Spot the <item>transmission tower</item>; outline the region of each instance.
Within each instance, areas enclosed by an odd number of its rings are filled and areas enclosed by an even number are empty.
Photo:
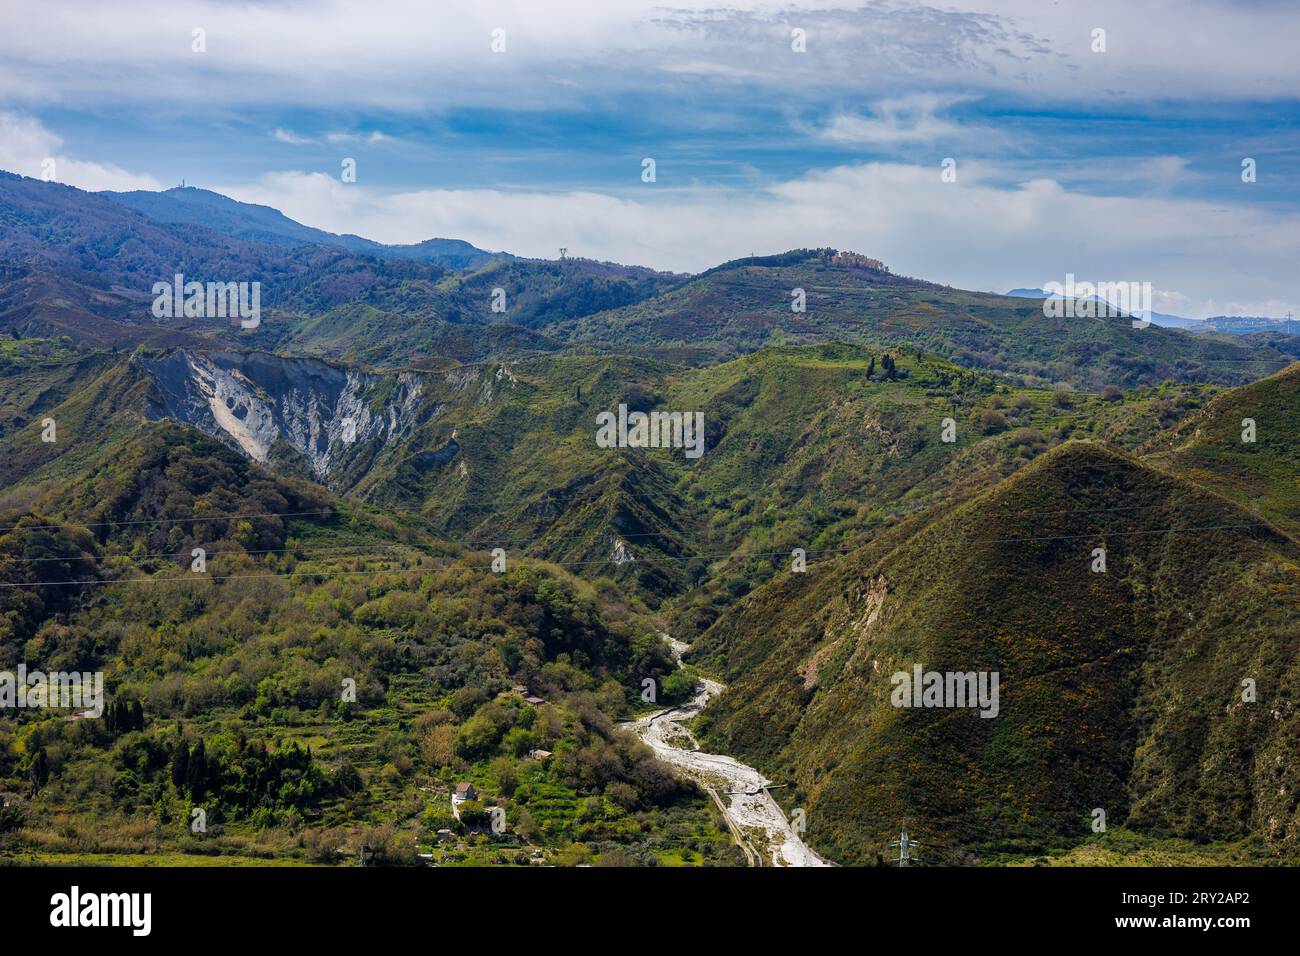
[[[890,841],[889,846],[898,848],[899,852],[898,864],[901,868],[909,865],[911,861],[911,850],[919,846],[920,844],[910,839],[906,823],[901,830],[900,836],[898,840]]]

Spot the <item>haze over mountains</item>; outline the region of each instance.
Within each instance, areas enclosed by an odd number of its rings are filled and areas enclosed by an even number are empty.
[[[1289,334],[1300,334],[1300,322],[1290,317],[1280,318],[1257,316],[1211,316],[1204,319],[1194,319],[1171,314],[1151,311],[1146,319],[1158,325],[1203,332],[1208,331],[1237,333],[1260,332],[1275,332]],[[1049,298],[1049,294],[1042,289],[1021,287],[1006,292],[1007,296],[1038,299]],[[1091,296],[1091,301],[1098,303],[1104,301]],[[1114,307],[1116,303],[1106,303]]]
[[[28,782],[32,814],[0,827],[0,842],[62,861],[84,853],[217,853],[334,862],[345,839],[368,840],[401,863],[418,844],[443,862],[511,863],[524,846],[553,862],[736,863],[740,856],[706,794],[670,773],[614,725],[653,710],[641,693],[649,679],[664,704],[689,699],[701,672],[728,683],[695,726],[704,746],[754,764],[786,811],[805,810],[809,846],[839,864],[870,864],[905,820],[943,862],[1019,862],[1095,850],[1131,862],[1150,852],[1193,862],[1296,861],[1300,846],[1297,627],[1300,616],[1300,338],[1276,331],[1240,335],[1133,326],[1129,317],[1047,318],[1037,300],[952,289],[823,247],[734,260],[693,276],[583,259],[525,260],[443,239],[398,248],[323,232],[201,189],[99,195],[3,173],[0,207],[0,662],[104,669],[113,695],[143,705],[142,725],[105,731],[29,714],[0,727],[0,780]],[[914,667],[1002,674],[1000,715],[892,706],[890,676]],[[597,414],[619,407],[702,413],[705,453],[695,460],[676,448],[602,448],[593,439]],[[193,282],[261,282],[261,324],[201,315],[155,318],[152,287],[180,273]],[[495,842],[443,809],[453,786],[468,779],[503,811],[514,843]],[[205,844],[174,823],[205,799],[224,828]],[[679,669],[658,635],[692,645]],[[438,831],[467,835],[455,861]],[[191,571],[196,548],[212,563],[210,579]],[[343,679],[357,680],[358,700],[338,701]],[[151,851],[135,823],[158,822]],[[1113,833],[1090,828],[1100,806]]]

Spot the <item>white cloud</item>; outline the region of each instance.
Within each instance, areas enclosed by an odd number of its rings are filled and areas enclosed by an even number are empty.
[[[828,141],[845,144],[886,145],[923,142],[928,143],[942,140],[953,142],[978,133],[986,145],[991,132],[964,128],[936,115],[971,97],[919,93],[884,99],[874,103],[871,116],[840,112],[818,131],[820,136]]]
[[[272,133],[272,138],[280,142],[290,145],[307,145],[315,142],[311,138],[302,136],[283,128],[276,128]]]
[[[335,132],[327,134],[326,139],[333,144],[364,144],[371,145],[388,142],[392,142],[394,138],[376,130],[369,133]]]
[[[189,104],[304,103],[321,106],[368,105],[420,113],[475,102],[530,109],[554,104],[557,94],[585,90],[597,94],[676,81],[680,93],[700,81],[777,90],[789,100],[828,92],[879,97],[919,88],[1080,100],[1257,99],[1294,96],[1300,85],[1300,59],[1293,54],[1300,13],[1294,5],[1202,0],[1092,0],[1084,16],[1077,4],[1047,4],[1037,0],[948,0],[934,4],[787,0],[777,8],[747,0],[723,8],[707,0],[679,0],[667,8],[658,0],[557,0],[544,4],[410,0],[322,0],[316,3],[230,3],[225,0],[140,0],[128,6],[88,0],[65,0],[32,18],[15,3],[0,9],[0,85],[12,103],[166,101]],[[1107,31],[1107,53],[1091,53],[1090,30],[1102,24]],[[507,30],[507,53],[492,54],[489,33],[497,27]],[[807,29],[807,53],[790,51],[791,26]],[[207,29],[207,53],[191,52],[191,30]]]
[[[52,180],[87,190],[156,190],[165,188],[151,176],[131,173],[114,165],[78,159],[62,152],[63,141],[34,118],[9,111],[0,111],[0,169],[43,179],[47,169],[52,170]]]
[[[749,192],[717,189],[671,190],[652,185],[626,196],[584,191],[557,193],[493,190],[423,190],[389,194],[318,173],[277,173],[254,184],[223,190],[245,201],[269,204],[310,225],[393,243],[412,243],[435,236],[461,238],[482,247],[551,258],[562,245],[577,255],[693,272],[750,253],[773,253],[797,247],[829,245],[879,256],[898,272],[970,289],[1005,289],[1064,280],[1067,271],[1094,281],[1150,281],[1167,296],[1181,296],[1179,313],[1199,317],[1224,311],[1224,303],[1267,305],[1272,315],[1298,304],[1288,278],[1300,253],[1300,220],[1260,209],[1154,196],[1127,198],[1073,193],[1052,180],[1038,179],[1008,189],[992,185],[1000,171],[973,163],[961,167],[957,183],[941,183],[939,168],[875,163],[839,167]],[[1266,235],[1267,244],[1249,238]]]

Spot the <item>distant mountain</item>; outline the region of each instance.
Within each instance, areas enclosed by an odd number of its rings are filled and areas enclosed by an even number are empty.
[[[1246,316],[1215,316],[1204,319],[1195,319],[1152,311],[1150,318],[1154,324],[1166,327],[1179,328],[1196,332],[1220,332],[1234,334],[1267,333],[1279,333],[1300,336],[1300,321],[1268,317]],[[1015,288],[1005,294],[1010,297],[1043,299],[1050,295],[1039,288]],[[1102,301],[1094,296],[1092,301]]]
[[[241,240],[200,225],[158,222],[112,200],[68,186],[0,171],[0,261],[59,273],[84,284],[106,289],[118,287],[148,295],[153,283],[180,272],[196,280],[258,279],[264,284],[306,270],[301,257],[295,262],[283,247]]]
[[[1205,321],[1152,311],[1150,315],[1150,321],[1154,324],[1164,327],[1184,329],[1190,331],[1214,331],[1217,330],[1207,325]],[[1005,293],[1009,297],[1043,299],[1049,298],[1049,294],[1041,289],[1029,288],[1017,288]],[[1098,303],[1104,301],[1096,296],[1091,296],[1091,302]]]
[[[1300,354],[1300,337],[1259,333],[1251,336],[1191,335],[1165,328],[1133,329],[1127,318],[1047,318],[1037,304],[1021,298],[969,292],[893,273],[876,258],[830,249],[804,249],[728,262],[693,277],[586,259],[490,261],[473,272],[417,258],[419,248],[434,256],[439,239],[399,252],[375,244],[362,253],[346,247],[366,240],[331,237],[344,245],[304,240],[332,234],[307,229],[271,209],[238,203],[210,192],[191,189],[131,195],[153,205],[164,203],[180,221],[159,221],[112,197],[5,173],[0,175],[0,267],[20,280],[0,283],[0,327],[19,335],[65,335],[88,344],[122,346],[144,343],[187,345],[195,335],[219,347],[258,348],[384,367],[432,366],[504,355],[526,355],[566,348],[639,355],[691,365],[711,365],[772,346],[843,342],[926,351],[965,366],[1007,376],[1018,383],[1098,390],[1171,381],[1240,384],[1279,370]],[[179,274],[188,282],[257,282],[265,320],[251,333],[229,316],[153,317],[151,289]]]
[[[537,328],[550,338],[576,344],[649,354],[671,361],[707,365],[770,346],[835,341],[921,349],[965,366],[1011,376],[1026,384],[1056,384],[1099,391],[1107,386],[1154,385],[1166,380],[1240,384],[1281,369],[1294,355],[1288,342],[1247,342],[1225,336],[1194,336],[1160,326],[1135,330],[1128,318],[1048,318],[1039,306],[1020,298],[966,291],[892,273],[875,259],[830,249],[801,249],[774,256],[736,260],[687,279],[650,299],[584,316],[561,319]]]
[[[455,240],[433,240],[410,247],[386,247],[353,237],[366,251],[300,238],[332,235],[308,229],[265,207],[247,206],[202,190],[188,190],[179,204],[161,200],[196,221],[161,221],[104,195],[0,171],[0,329],[21,336],[69,335],[73,340],[98,346],[142,344],[196,344],[195,335],[219,346],[258,347],[391,366],[477,360],[489,354],[545,351],[559,347],[535,327],[637,302],[680,283],[681,276],[579,258],[556,261],[519,259],[486,254],[481,268],[467,272],[456,264],[478,260],[481,251]],[[266,319],[254,333],[242,332],[236,319],[182,316],[159,320],[150,314],[155,282],[172,282],[176,273],[194,282],[258,282]],[[260,238],[236,238],[221,229],[240,231]],[[162,194],[143,193],[151,204]]]
[[[291,219],[272,207],[241,202],[215,192],[194,187],[178,187],[162,191],[102,192],[98,194],[138,211],[160,222],[200,225],[234,238],[291,247],[306,244],[338,246],[353,252],[385,259],[405,259],[431,263],[458,270],[479,268],[492,262],[514,259],[509,254],[484,251],[462,240],[437,238],[410,245],[388,245],[351,234],[341,235],[306,226]]]
[[[1213,316],[1204,320],[1205,324],[1217,331],[1238,334],[1265,333],[1279,333],[1293,335],[1300,335],[1300,321],[1289,318],[1283,319],[1268,317],[1244,316]]]

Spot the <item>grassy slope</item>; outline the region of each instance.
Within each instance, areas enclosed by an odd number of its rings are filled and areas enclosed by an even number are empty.
[[[1244,387],[1223,392],[1203,409],[1142,445],[1140,451],[1145,460],[1157,467],[1184,476],[1250,508],[1257,506],[1263,516],[1295,535],[1300,528],[1300,363],[1274,375]],[[1243,420],[1254,420],[1257,439],[1252,443],[1243,442]]]
[[[1095,445],[1076,443],[1054,450],[1007,481],[933,523],[882,558],[848,559],[803,580],[780,579],[744,602],[706,634],[695,656],[730,678],[730,689],[705,716],[706,740],[753,760],[776,779],[790,781],[789,802],[807,808],[813,844],[844,861],[864,861],[904,819],[946,861],[1065,844],[1086,834],[1092,808],[1106,807],[1111,826],[1123,821],[1150,832],[1202,839],[1235,839],[1255,831],[1278,853],[1295,855],[1300,828],[1293,801],[1295,762],[1288,759],[1300,718],[1289,703],[1300,679],[1295,660],[1300,551],[1289,541],[1260,527],[1171,533],[1164,529],[1250,524],[1249,517],[1227,502]],[[889,675],[916,662],[935,670],[998,670],[1002,676],[1002,715],[988,721],[967,710],[910,710],[889,705]],[[1245,676],[1257,679],[1262,704],[1234,704]],[[1090,551],[1108,547],[1109,573],[1090,573]]]
[[[125,366],[126,357],[101,353],[85,354],[66,352],[43,362],[22,361],[11,364],[0,382],[0,414],[4,420],[0,436],[0,486],[5,489],[5,500],[19,502],[54,482],[64,481],[111,457],[115,449],[143,426],[142,408],[147,386]],[[55,421],[55,442],[42,441],[43,422],[47,417]]]
[[[796,546],[824,554],[860,543],[862,536],[940,504],[960,500],[1068,437],[1102,437],[1125,446],[1144,439],[1163,418],[1176,419],[1202,401],[1195,386],[1161,386],[1108,402],[1091,395],[1018,388],[932,357],[896,352],[900,377],[886,379],[882,351],[843,345],[772,348],[719,366],[697,370],[632,358],[568,355],[422,374],[422,404],[434,410],[409,440],[381,448],[356,447],[329,481],[337,490],[393,508],[420,511],[449,536],[489,548],[499,546],[561,562],[592,578],[607,574],[636,584],[656,601],[707,578],[729,593],[767,579]],[[0,438],[0,473],[14,485],[29,488],[75,473],[141,427],[148,388],[137,361],[96,355],[40,365],[27,358],[22,373],[0,387],[0,407],[20,406],[27,427]],[[622,402],[635,409],[701,410],[705,417],[708,451],[697,461],[671,450],[600,450],[594,443],[596,413]],[[47,413],[59,422],[61,441],[46,446],[30,422]],[[616,540],[625,543],[638,560],[622,567],[609,562]],[[957,422],[956,446],[940,441],[943,419]],[[88,361],[101,373],[95,378],[79,369]]]
[[[428,387],[441,411],[418,435],[357,485],[356,493],[395,506],[418,508],[451,534],[489,546],[533,545],[533,553],[562,562],[598,562],[609,557],[612,535],[624,539],[643,564],[588,572],[638,577],[644,590],[662,597],[707,574],[735,552],[761,555],[736,573],[761,578],[794,546],[823,551],[854,543],[860,533],[965,495],[1013,471],[1045,448],[1070,437],[1105,436],[1124,446],[1143,439],[1162,417],[1175,419],[1202,401],[1195,386],[1171,386],[1135,392],[1116,401],[1011,386],[932,357],[896,353],[901,377],[888,381],[879,366],[885,353],[852,345],[770,349],[720,366],[692,369],[627,358],[573,355],[493,365],[430,377]],[[595,413],[623,402],[633,409],[701,410],[705,418],[708,449],[701,459],[687,460],[679,450],[600,450],[594,445]],[[939,440],[947,416],[958,421],[956,448]]]

